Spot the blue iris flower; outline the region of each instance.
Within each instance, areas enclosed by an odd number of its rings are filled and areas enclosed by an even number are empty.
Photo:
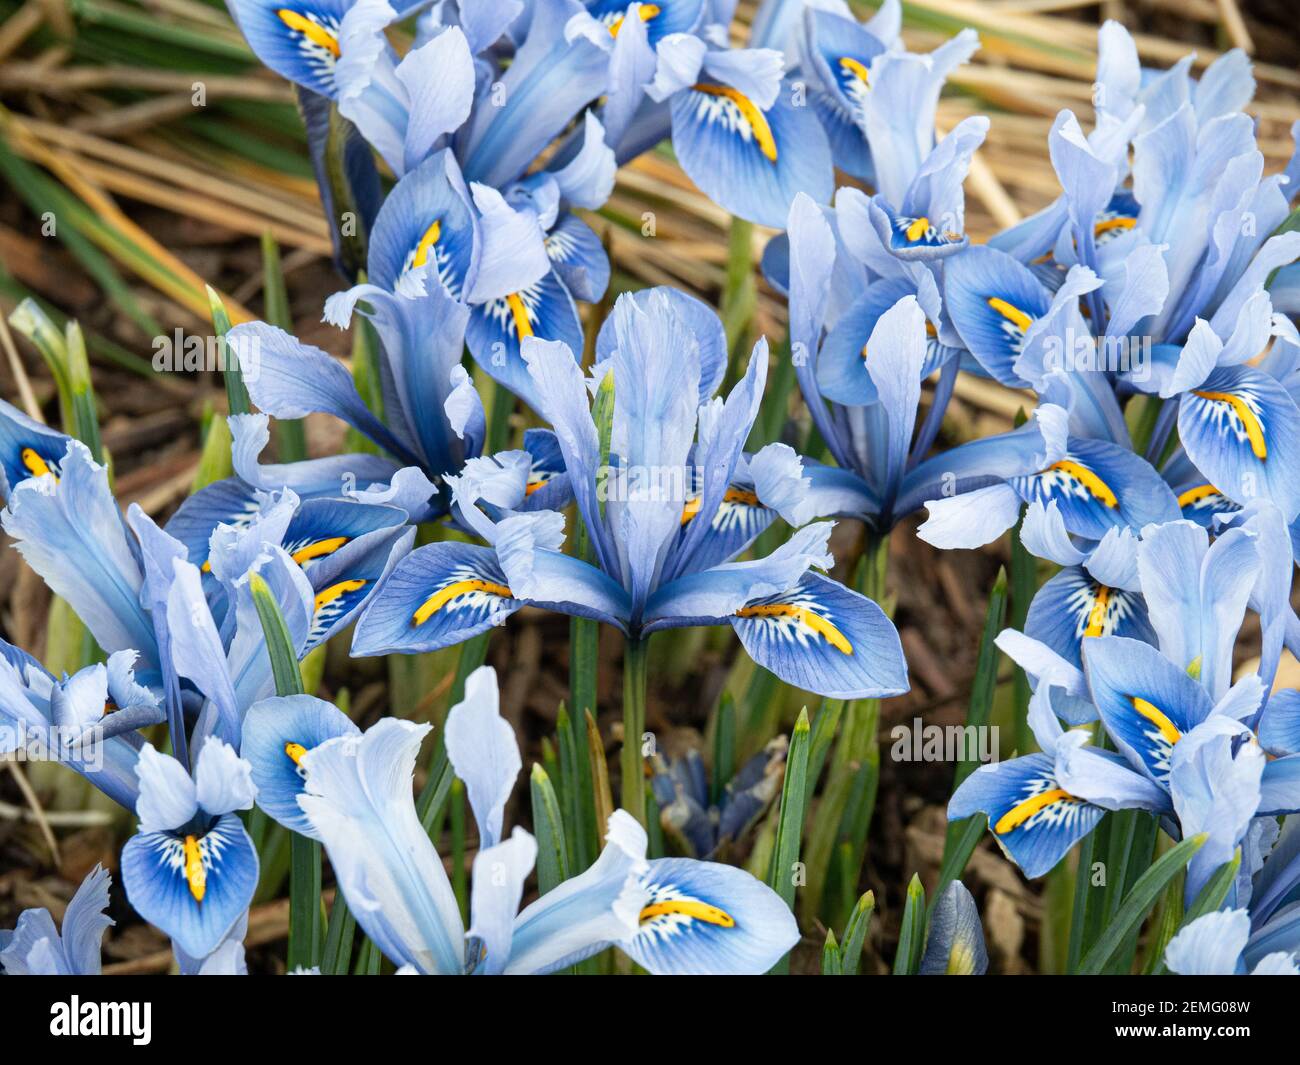
[[[79,886],[66,908],[61,929],[57,927],[48,909],[35,907],[21,913],[13,931],[0,931],[0,972],[10,975],[86,976],[101,974],[101,944],[105,930],[116,923],[105,913],[109,903],[110,874],[97,864]]]
[[[144,744],[137,769],[141,789],[136,807],[140,830],[124,847],[121,860],[123,883],[130,903],[143,918],[170,935],[178,952],[191,959],[206,959],[227,941],[245,916],[257,885],[259,863],[256,851],[236,811],[251,809],[256,791],[251,776],[251,766],[221,739],[207,738],[198,749],[192,774],[176,759]]]
[[[554,429],[567,480],[593,545],[593,564],[562,553],[564,517],[555,511],[520,512],[527,495],[528,456],[516,454],[478,460],[450,482],[457,512],[490,546],[442,542],[417,549],[391,572],[357,625],[352,653],[364,655],[433,650],[472,638],[528,604],[606,622],[636,640],[672,626],[731,624],[754,660],[795,686],[838,697],[886,696],[906,690],[905,669],[896,631],[877,605],[818,572],[833,562],[825,548],[831,524],[807,525],[766,559],[732,562],[780,513],[800,523],[809,491],[804,464],[789,447],[777,443],[747,458],[742,449],[759,407],[767,366],[766,341],[757,344],[742,379],[726,400],[713,396],[727,365],[725,339],[718,317],[697,301],[671,290],[655,289],[621,297],[597,340],[597,366],[589,383],[565,344],[532,340],[523,349],[546,417]],[[609,449],[605,455],[590,405],[589,386],[614,390]]]
[[[981,768],[955,792],[948,814],[955,819],[984,811],[998,842],[1033,877],[1048,871],[1109,809],[1142,808],[1160,815],[1171,834],[1207,836],[1188,869],[1189,900],[1261,821],[1300,809],[1300,759],[1294,758],[1298,703],[1288,692],[1268,697],[1284,641],[1295,629],[1295,615],[1276,587],[1292,570],[1284,524],[1276,508],[1259,507],[1237,527],[1223,530],[1211,546],[1203,528],[1183,520],[1145,529],[1136,548],[1136,588],[1146,605],[1153,641],[1084,632],[1079,646],[1080,669],[1047,643],[1007,629],[997,644],[1027,670],[1035,687],[1030,720],[1043,753]],[[1259,615],[1264,653],[1256,670],[1232,682],[1233,648],[1248,607]],[[1057,717],[1076,723],[1099,717],[1118,753],[1092,747],[1089,730],[1062,730]]]
[[[792,913],[772,890],[738,868],[684,859],[647,860],[645,831],[622,810],[610,817],[604,850],[593,865],[520,910],[525,883],[536,859],[537,841],[520,827],[505,835],[504,810],[522,763],[512,728],[499,714],[496,673],[484,666],[467,678],[465,700],[449,711],[445,744],[453,770],[464,781],[481,842],[473,862],[469,929],[465,928],[445,869],[417,816],[411,785],[416,757],[430,726],[385,718],[361,734],[335,706],[304,696],[268,699],[251,710],[245,748],[267,814],[322,841],[356,920],[385,955],[407,973],[531,974],[553,972],[615,945],[652,973],[763,973],[799,939]]]
[[[1031,422],[1013,432],[979,440],[928,458],[956,379],[959,350],[944,341],[948,329],[929,262],[900,260],[882,248],[878,233],[864,217],[871,204],[842,190],[833,214],[800,196],[791,211],[786,271],[791,311],[791,343],[798,379],[815,423],[837,466],[804,465],[810,484],[807,507],[813,514],[853,516],[883,532],[924,505],[932,514],[921,535],[942,546],[971,546],[988,541],[1014,523],[1025,500],[1066,487],[1066,410],[1049,402],[1040,406]],[[937,369],[940,373],[934,404],[917,428],[922,381]]]

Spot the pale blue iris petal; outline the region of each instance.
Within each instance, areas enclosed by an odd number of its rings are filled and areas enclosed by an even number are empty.
[[[83,443],[69,441],[57,483],[46,477],[28,479],[12,490],[0,521],[27,563],[40,575],[53,593],[67,601],[106,652],[135,649],[147,665],[157,665],[156,638],[141,601],[144,578],[116,502],[109,487],[106,468],[95,463]]]
[[[160,833],[179,828],[193,819],[199,809],[194,783],[185,768],[173,757],[158,752],[152,744],[146,743],[140,752],[137,768],[140,790],[136,811],[142,831],[146,833]]]
[[[341,364],[321,350],[301,343],[283,331],[259,321],[236,326],[228,335],[228,342],[242,365],[251,369],[245,376],[253,402],[265,412],[280,418],[300,418],[315,412],[329,413],[346,422],[404,461],[413,462],[415,457],[407,443],[399,440],[368,409],[357,393],[350,374]]]
[[[612,944],[624,945],[637,933],[639,917],[649,895],[641,880],[647,869],[645,831],[626,811],[618,810],[610,818],[605,846],[595,863],[583,873],[565,881],[526,907],[515,920],[510,961],[504,972],[508,975],[545,974],[565,967]]]
[[[602,298],[609,282],[610,264],[601,240],[589,226],[575,215],[565,213],[546,236],[546,247],[554,270],[575,299],[596,303]]]
[[[251,776],[251,766],[236,753],[233,747],[219,739],[209,737],[198,750],[194,775],[196,800],[201,809],[214,817],[240,810],[250,809],[253,805],[257,790]]]
[[[429,727],[389,717],[375,724],[363,736],[327,740],[303,756],[308,788],[298,801],[324,845],[352,912],[360,925],[389,959],[399,965],[410,964],[425,973],[457,974],[462,971],[464,930],[449,879],[416,813],[412,787],[415,760]]]
[[[535,863],[538,844],[529,833],[516,826],[509,840],[490,846],[481,845],[473,860],[471,895],[471,926],[466,934],[472,948],[477,943],[480,956],[467,959],[470,965],[477,964],[473,972],[496,976],[503,972],[509,960],[514,929],[525,882]]]
[[[1214,912],[1203,915],[1185,926],[1171,939],[1165,949],[1164,963],[1172,972],[1186,976],[1237,975],[1245,971],[1242,956],[1251,932],[1250,914],[1244,908]]]
[[[464,699],[450,710],[446,722],[445,740],[448,758],[456,774],[464,783],[479,831],[481,849],[492,848],[502,837],[504,810],[522,765],[519,747],[510,724],[500,714],[496,673],[491,667],[481,666],[466,679]]]

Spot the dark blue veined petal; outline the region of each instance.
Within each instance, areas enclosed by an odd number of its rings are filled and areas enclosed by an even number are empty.
[[[531,457],[531,464],[525,488],[525,500],[518,509],[525,512],[537,510],[562,510],[574,498],[562,452],[553,430],[536,428],[524,431],[524,448]]]
[[[888,247],[893,254],[903,260],[932,260],[954,255],[970,245],[966,233],[944,228],[939,219],[923,215],[912,215],[895,211],[884,201],[878,197],[874,200],[882,209],[889,222]]]
[[[248,526],[261,511],[262,505],[257,489],[237,477],[231,477],[207,486],[185,500],[165,526],[165,531],[186,546],[188,560],[196,565],[202,566],[208,561],[210,536],[220,524],[240,529]]]
[[[62,461],[70,438],[30,418],[7,402],[0,400],[0,497],[7,501],[14,487],[30,477],[52,475],[58,478]]]
[[[776,512],[761,503],[750,484],[734,481],[727,489],[710,523],[710,531],[707,537],[699,541],[690,558],[691,569],[696,571],[710,568],[733,559],[748,547],[777,517]],[[669,558],[675,554],[684,540],[688,529],[699,517],[700,496],[694,492],[687,500],[682,516],[682,530],[669,553]]]
[[[1105,208],[1094,217],[1094,243],[1099,247],[1135,228],[1140,208],[1133,194],[1125,189],[1115,192]]]
[[[1110,636],[1102,640],[1088,641],[1083,648],[1085,668],[1094,702],[1106,728],[1119,750],[1158,783],[1168,785],[1173,748],[1182,736],[1207,718],[1212,710],[1210,697],[1200,684],[1147,643]]]
[[[194,957],[204,957],[213,952],[250,905],[256,887],[259,867],[257,855],[239,817],[229,813],[216,820],[207,831],[139,833],[123,849],[121,860],[123,882],[130,903],[145,920],[168,934],[182,951]]]
[[[402,276],[410,270],[423,268],[432,261],[446,291],[455,298],[460,298],[470,267],[473,242],[473,216],[451,152],[438,152],[402,178],[384,201],[369,239],[368,270],[370,283],[391,291]]]
[[[1176,496],[1182,517],[1208,529],[1214,529],[1214,518],[1220,514],[1229,515],[1240,510],[1240,506],[1231,500],[1213,485],[1202,480],[1180,487]]]
[[[349,625],[364,602],[378,587],[385,577],[409,552],[415,538],[415,528],[399,525],[366,533],[321,560],[309,573],[314,598],[312,618],[302,653],[306,653]]]
[[[699,26],[707,10],[705,0],[659,0],[653,3],[643,2],[639,4],[639,16],[646,26],[648,43],[653,47],[665,36],[676,33],[690,33]],[[588,13],[606,25],[612,37],[617,37],[631,0],[587,0],[586,5]]]
[[[790,99],[791,85],[784,82],[773,105],[765,111],[740,91],[725,84],[702,82],[674,96],[672,103],[674,149],[686,173],[703,192],[725,209],[751,221],[777,228],[784,227],[794,196],[802,190],[819,203],[829,202],[833,191],[833,170],[829,144],[817,118],[810,108],[794,106]]]
[[[1067,793],[1056,780],[1052,758],[1042,752],[980,767],[961,784],[948,805],[949,821],[961,820],[977,813],[986,814],[991,832],[1003,851],[1031,878],[1041,877],[1055,867],[1074,844],[1094,828],[1106,811]]]
[[[1267,374],[1249,367],[1240,366],[1218,369],[1198,388],[1182,397],[1178,419],[1179,437],[1190,459],[1212,484],[1239,503],[1261,496],[1272,500],[1282,510],[1289,523],[1300,513],[1300,482],[1295,472],[1300,466],[1300,411],[1285,389]]]
[[[257,56],[265,65],[292,82],[321,95],[332,98],[336,96],[335,67],[340,54],[339,33],[343,16],[350,5],[349,0],[230,0],[230,6],[240,30]]]
[[[826,336],[817,358],[817,379],[820,392],[834,402],[849,406],[866,406],[876,402],[879,394],[867,368],[868,360],[867,342],[879,318],[899,300],[916,293],[914,287],[901,278],[871,284],[858,300],[842,315]],[[958,352],[939,343],[934,325],[927,321],[927,353],[919,375],[923,380]]]
[[[359,735],[358,727],[332,704],[308,695],[266,698],[250,707],[242,725],[240,755],[250,763],[252,779],[257,788],[256,804],[272,818],[287,829],[315,838],[315,831],[297,803],[297,797],[304,792],[305,772],[299,764],[303,755],[328,739],[340,736]]]
[[[406,524],[406,513],[396,508],[334,499],[319,499],[304,501],[296,510],[285,532],[280,546],[308,573],[323,560],[370,534]]]
[[[1099,584],[1082,566],[1071,566],[1063,569],[1044,584],[1034,596],[1025,624],[1025,634],[1043,643],[1078,668],[1082,668],[1081,645],[1084,638],[1118,635],[1156,644],[1156,636],[1148,618],[1146,605],[1139,594]]]
[[[549,232],[545,240],[546,250],[556,272],[574,297],[585,302],[595,302],[601,299],[609,283],[610,263],[600,239],[590,227],[575,215],[565,214]]]
[[[652,860],[641,882],[649,894],[640,912],[638,932],[619,946],[648,971],[657,975],[753,975],[765,973],[799,941],[798,927],[789,908],[772,889],[745,871],[724,864],[678,858]]]
[[[1011,387],[1025,387],[1012,368],[1023,346],[1025,334],[1034,320],[1050,309],[1050,296],[1030,270],[1007,254],[988,247],[972,247],[946,265],[944,275],[944,295],[949,316],[968,349],[986,371],[1001,383]]]
[[[520,353],[520,341],[525,337],[564,342],[574,353],[583,350],[583,334],[574,301],[556,272],[552,271],[525,289],[474,307],[467,327],[466,341],[474,359],[490,376],[533,406],[537,407],[535,386]]]
[[[358,621],[352,645],[353,656],[429,651],[457,644],[497,625],[523,605],[512,593],[491,549],[451,542],[423,546],[402,559],[374,593]]]
[[[864,698],[896,695],[908,690],[907,674],[897,631],[881,609],[871,600],[822,575],[809,572],[790,591],[758,600],[743,607],[731,622],[751,658],[789,684],[833,698]]]
[[[839,108],[856,124],[860,117],[863,99],[870,90],[869,68],[873,59],[887,49],[885,43],[851,19],[820,9],[809,7],[804,10],[804,32],[799,42],[801,62],[832,97]]]
[[[1111,527],[1139,530],[1148,524],[1176,520],[1179,516],[1177,502],[1167,485],[1150,465],[1127,449],[1106,441],[1070,437],[1066,456],[1034,475],[1012,479],[1011,484],[1026,502],[1057,502],[1067,531],[1099,541]]]

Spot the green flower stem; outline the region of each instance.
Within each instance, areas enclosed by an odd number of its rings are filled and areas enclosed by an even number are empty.
[[[622,806],[642,824],[646,824],[645,781],[645,770],[641,739],[645,726],[648,639],[628,639],[625,645],[624,663],[623,740],[620,765],[622,774]]]

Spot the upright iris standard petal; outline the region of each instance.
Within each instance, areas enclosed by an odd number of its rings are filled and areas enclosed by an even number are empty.
[[[360,734],[358,727],[333,704],[309,695],[266,698],[250,707],[243,722],[240,753],[251,765],[252,780],[257,786],[257,805],[284,828],[315,838],[314,830],[296,800],[305,791],[305,772],[301,764],[304,755],[329,739]]]
[[[638,932],[621,948],[654,975],[755,975],[767,972],[799,941],[798,926],[786,903],[772,889],[743,870],[717,863],[682,859],[653,860],[639,882],[647,895],[638,917]]]
[[[401,560],[375,591],[374,596],[357,625],[351,651],[358,656],[434,650],[458,643],[501,623],[524,604],[512,592],[492,550],[465,544],[446,542],[420,547]]]
[[[464,930],[450,881],[416,813],[412,792],[414,765],[420,746],[430,727],[387,717],[370,728],[363,736],[329,739],[302,757],[307,773],[307,789],[298,802],[325,847],[347,901],[358,922],[385,955],[399,965],[410,965],[422,973],[456,974],[462,971]]]
[[[726,210],[760,224],[782,228],[796,194],[802,191],[821,204],[829,201],[833,191],[833,169],[828,142],[815,114],[808,107],[797,107],[791,102],[792,84],[783,84],[774,101],[767,108],[729,84],[701,81],[672,98],[673,145],[684,170],[702,191]]]
[[[205,829],[142,832],[132,837],[123,849],[121,860],[123,882],[130,903],[145,920],[166,932],[184,953],[200,958],[212,953],[249,908],[258,880],[258,857],[238,816],[226,813]]]
[[[473,861],[471,895],[471,925],[466,934],[470,950],[477,946],[477,955],[467,959],[467,968],[476,973],[495,975],[502,973],[510,958],[515,920],[523,894],[524,884],[536,861],[537,843],[529,833],[517,826],[509,839],[491,846],[481,846]]]
[[[504,811],[522,763],[518,745],[512,727],[499,713],[499,695],[495,671],[490,666],[481,666],[465,680],[465,698],[450,710],[447,717],[445,740],[448,758],[456,774],[464,783],[479,830],[481,849],[492,848],[502,837]]]
[[[1300,483],[1294,473],[1300,462],[1300,411],[1286,390],[1267,374],[1247,366],[1219,368],[1198,388],[1183,396],[1178,415],[1179,438],[1191,460],[1214,486],[1241,504],[1261,495],[1272,500],[1292,522],[1300,512]]]
[[[1213,707],[1203,687],[1149,645],[1117,636],[1087,642],[1082,650],[1091,693],[1107,730],[1119,749],[1154,780],[1167,786],[1175,745],[1190,731],[1208,717]]]
[[[908,690],[907,672],[897,631],[879,606],[871,600],[822,575],[811,572],[804,575],[793,589],[748,603],[737,612],[731,623],[751,657],[790,685],[834,698],[871,698],[898,695]]]
[[[1058,864],[1073,845],[1094,829],[1106,811],[1067,792],[1057,780],[1052,757],[1039,753],[979,767],[955,792],[947,808],[950,821],[963,819],[979,812],[987,815],[990,829],[1002,850],[1031,878],[1043,876]]]
[[[43,908],[26,910],[20,915],[15,928],[6,941],[0,936],[0,971],[12,975],[99,975],[101,971],[101,945],[104,932],[116,923],[105,914],[109,904],[110,875],[97,864],[79,886],[64,913],[61,930],[56,930],[50,912]]]

